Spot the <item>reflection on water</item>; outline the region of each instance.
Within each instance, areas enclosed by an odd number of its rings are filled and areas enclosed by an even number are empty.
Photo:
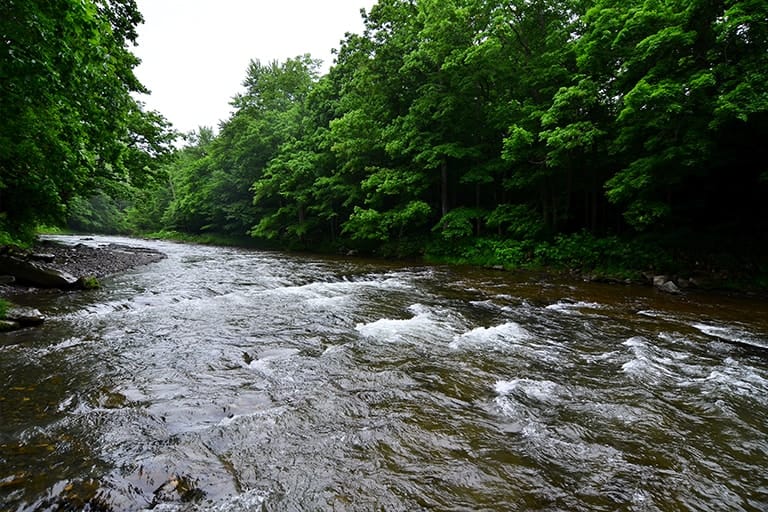
[[[764,303],[742,299],[703,296],[671,297],[643,288],[545,281],[533,276],[480,270],[403,265],[133,240],[168,252],[169,259],[107,280],[101,290],[69,294],[52,293],[18,298],[43,310],[51,318],[43,327],[0,336],[0,510],[504,510],[763,510],[768,508],[768,358],[768,310]]]

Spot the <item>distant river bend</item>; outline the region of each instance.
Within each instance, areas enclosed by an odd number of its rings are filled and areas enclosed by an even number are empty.
[[[768,510],[768,350],[768,306],[764,301],[703,295],[667,296],[648,288],[539,280],[533,276],[474,269],[425,266],[98,237],[87,244],[116,242],[151,246],[169,254],[167,259],[106,280],[101,290],[68,294],[35,294],[18,299],[41,309],[50,318],[42,328],[0,335],[0,510],[190,510],[583,511]],[[76,237],[57,237],[66,244],[82,242]]]

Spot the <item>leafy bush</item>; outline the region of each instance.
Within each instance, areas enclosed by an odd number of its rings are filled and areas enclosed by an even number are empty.
[[[538,264],[567,268],[575,268],[585,270],[599,269],[604,270],[628,270],[659,269],[674,270],[676,266],[674,260],[668,252],[656,244],[638,238],[626,239],[615,236],[597,237],[585,230],[574,234],[556,236],[552,242],[541,242],[534,251],[534,258]]]
[[[446,240],[456,240],[471,237],[474,233],[476,223],[485,217],[485,211],[475,208],[457,208],[452,210],[442,217],[440,221],[435,225],[432,231],[440,234],[440,236]]]
[[[500,233],[503,233],[519,239],[533,239],[539,236],[543,231],[545,227],[540,215],[527,205],[520,204],[516,205],[506,204],[501,204],[494,209],[488,216],[486,222],[488,227],[498,229]]]
[[[125,234],[129,232],[128,225],[123,210],[117,201],[103,192],[99,191],[89,198],[76,197],[69,202],[67,224],[73,230],[81,232],[89,232],[112,234]]]

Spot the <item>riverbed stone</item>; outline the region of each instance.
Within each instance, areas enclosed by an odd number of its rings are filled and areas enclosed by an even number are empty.
[[[0,273],[14,276],[17,282],[43,288],[70,288],[74,286],[77,281],[77,278],[66,272],[58,270],[36,262],[26,261],[16,257],[10,256],[2,256],[0,259]]]
[[[49,263],[55,261],[55,255],[51,253],[33,253],[28,257],[32,260],[45,262]]]
[[[30,326],[42,324],[45,320],[45,317],[39,310],[32,308],[20,306],[11,306],[6,313],[6,319],[17,323],[21,326]]]
[[[670,294],[680,294],[681,292],[680,288],[672,281],[667,281],[658,287],[659,290]]]
[[[17,322],[9,320],[0,320],[0,332],[7,332],[17,330],[22,326]]]

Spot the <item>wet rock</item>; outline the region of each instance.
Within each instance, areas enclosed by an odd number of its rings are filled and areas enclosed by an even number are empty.
[[[75,286],[77,278],[66,272],[38,263],[30,261],[26,261],[16,257],[10,256],[2,256],[0,259],[0,273],[14,276],[17,282],[43,288],[71,288]]]
[[[27,326],[32,326],[42,324],[45,320],[45,316],[41,314],[39,310],[31,308],[19,306],[11,306],[6,313],[6,320],[16,322],[20,327]]]
[[[654,275],[652,278],[652,283],[654,287],[661,288],[667,282],[669,281],[669,278],[665,275]]]
[[[30,260],[46,262],[49,263],[55,261],[55,255],[50,253],[32,253],[29,257]]]
[[[21,328],[21,325],[17,322],[9,320],[0,320],[0,332],[7,332],[17,330]]]
[[[681,292],[680,288],[672,281],[668,281],[657,287],[660,291],[671,294],[680,294]]]
[[[89,276],[82,276],[77,279],[76,286],[79,289],[86,290],[97,289],[101,287],[99,280],[94,276],[87,275]]]
[[[198,488],[195,480],[188,476],[173,476],[155,490],[153,494],[153,500],[150,509],[155,507],[162,503],[167,503],[180,502],[187,503],[199,501],[205,497],[205,492]]]

